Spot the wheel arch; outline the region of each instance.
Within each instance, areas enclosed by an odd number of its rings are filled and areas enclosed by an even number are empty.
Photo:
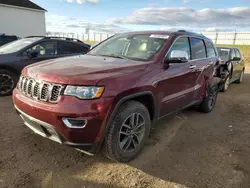
[[[139,92],[131,94],[124,96],[116,97],[118,98],[114,100],[114,104],[115,104],[112,111],[111,115],[109,117],[109,121],[111,121],[119,108],[121,105],[130,100],[134,100],[139,102],[143,104],[148,110],[149,111],[151,120],[154,120],[156,115],[156,103],[155,98],[152,92],[150,91],[142,91],[140,92]]]
[[[19,76],[20,72],[19,74],[18,71],[15,69],[9,66],[5,65],[0,65],[0,71],[2,69],[3,70],[7,70],[13,73],[18,76]]]
[[[151,121],[154,121],[156,118],[156,101],[155,97],[151,91],[141,91],[143,92],[139,92],[124,96],[115,102],[115,103],[114,107],[111,107],[110,112],[111,112],[106,121],[104,130],[101,134],[101,138],[98,145],[97,150],[97,151],[101,149],[103,145],[105,138],[108,132],[109,128],[116,113],[121,105],[128,101],[132,100],[137,101],[141,103],[146,106],[146,107],[149,111]],[[149,108],[150,106],[151,104],[151,108]],[[151,100],[148,100],[149,99]]]

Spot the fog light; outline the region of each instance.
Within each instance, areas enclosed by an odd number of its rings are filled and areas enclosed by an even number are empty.
[[[66,118],[62,118],[62,120],[67,127],[72,128],[85,128],[85,127],[87,124],[87,120],[82,119]]]

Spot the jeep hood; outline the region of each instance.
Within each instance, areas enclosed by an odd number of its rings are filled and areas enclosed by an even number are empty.
[[[80,84],[89,85],[95,85],[101,80],[108,77],[117,77],[124,74],[130,74],[141,71],[146,67],[148,63],[139,61],[126,60],[122,59],[99,56],[84,55],[76,56],[43,61],[26,67],[23,71],[23,74],[39,80],[62,84],[69,84],[82,85]]]

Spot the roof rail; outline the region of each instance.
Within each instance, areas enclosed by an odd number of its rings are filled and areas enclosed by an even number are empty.
[[[25,38],[41,37],[45,39],[60,39],[64,40],[77,42],[82,43],[83,43],[81,40],[73,38],[64,37],[50,36],[29,36]]]
[[[32,38],[36,37],[45,38],[45,36],[28,36],[24,38]]]
[[[184,30],[178,30],[178,32],[182,32],[196,35],[205,36],[202,34],[197,33]]]
[[[188,32],[185,30],[178,30],[178,32]]]

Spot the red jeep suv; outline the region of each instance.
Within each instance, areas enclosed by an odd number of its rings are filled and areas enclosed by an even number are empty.
[[[103,147],[107,156],[112,159],[123,162],[131,160],[139,153],[148,137],[152,122],[179,110],[195,105],[199,110],[207,113],[211,111],[216,103],[217,89],[220,80],[216,76],[216,65],[220,63],[216,49],[211,40],[201,35],[184,31],[173,32],[160,31],[137,32],[117,34],[97,45],[86,55],[81,55],[70,57],[44,61],[24,68],[16,89],[12,92],[15,107],[25,124],[36,133],[59,143],[71,146],[88,154],[94,154]]]

